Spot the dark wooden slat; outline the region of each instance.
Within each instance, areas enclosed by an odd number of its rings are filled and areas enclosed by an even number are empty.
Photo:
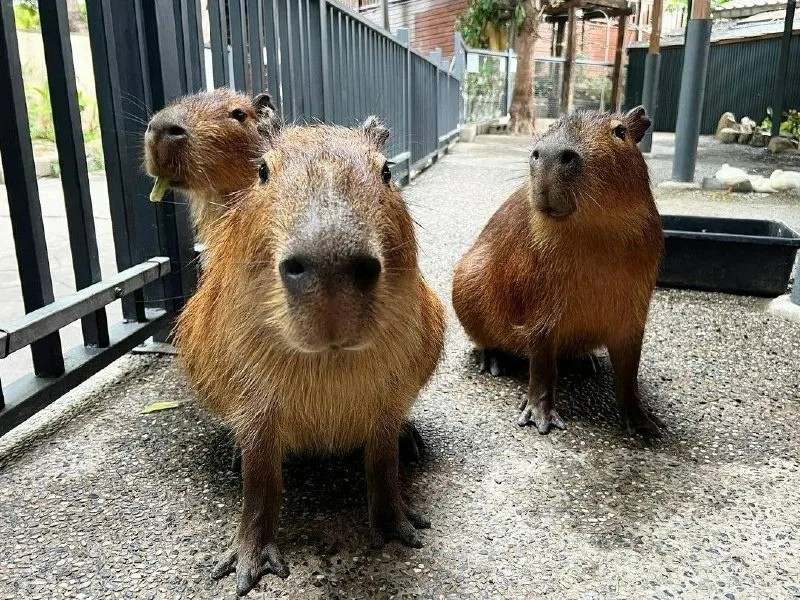
[[[249,50],[252,91],[254,95],[263,92],[265,87],[264,70],[264,60],[263,13],[262,15],[263,8],[261,0],[247,0],[247,9],[249,44]]]
[[[110,345],[106,348],[88,348],[80,346],[67,352],[64,358],[66,367],[61,376],[40,377],[26,376],[8,385],[5,391],[5,405],[0,412],[0,435],[4,434],[30,417],[101,370],[150,337],[168,322],[168,315],[165,311],[157,309],[147,309],[146,322],[125,322],[112,327],[110,333]]]
[[[80,290],[102,279],[89,184],[88,174],[70,37],[66,4],[58,0],[40,0],[39,5],[45,58],[64,198],[73,268],[77,289]],[[82,319],[83,336],[85,345],[103,347],[109,344],[107,316],[104,308],[99,308],[95,313]]]
[[[31,144],[12,0],[0,0],[0,100],[0,152],[2,156],[13,235],[25,309],[29,313],[51,302],[54,298],[35,170],[33,151]],[[64,369],[59,333],[54,333],[32,345],[34,368],[38,375],[60,375]]]
[[[213,82],[215,87],[231,86],[230,72],[228,58],[228,31],[225,7],[225,0],[208,0],[208,6],[210,22],[210,41],[212,57]]]
[[[245,14],[244,0],[228,0],[228,6],[230,18],[230,38],[232,51],[233,69],[231,87],[243,92],[248,91],[247,78],[245,42],[247,38],[247,26]]]
[[[3,358],[50,333],[54,332],[84,316],[170,273],[170,260],[165,257],[155,257],[151,259],[100,282],[87,287],[67,297],[58,300],[9,323],[0,324],[0,358]]]

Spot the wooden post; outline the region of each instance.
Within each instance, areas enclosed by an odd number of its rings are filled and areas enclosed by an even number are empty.
[[[663,8],[663,0],[654,0],[653,3],[651,23],[651,32],[649,42],[649,53],[654,54],[660,54],[660,44],[661,24]]]
[[[621,15],[618,19],[618,34],[612,78],[611,110],[615,111],[619,110],[620,106],[621,95],[622,71],[626,29],[627,19],[627,15]]]
[[[575,8],[570,8],[568,22],[566,58],[562,75],[563,85],[562,84],[561,114],[568,114],[573,110],[575,72],[576,44],[576,15]]]
[[[560,57],[564,57],[564,45],[565,21],[560,20],[555,23],[556,30],[555,31],[555,41],[554,56]]]

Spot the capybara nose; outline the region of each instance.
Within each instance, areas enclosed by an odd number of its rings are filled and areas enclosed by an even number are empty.
[[[555,168],[566,174],[577,175],[581,170],[583,162],[580,154],[572,148],[561,144],[554,144],[550,143],[537,145],[531,154],[530,163],[532,169],[538,168],[551,169]]]
[[[163,119],[153,119],[148,126],[148,132],[158,138],[170,141],[184,141],[188,136],[188,132],[182,124],[176,121]]]
[[[325,257],[316,257],[312,255],[294,254],[281,261],[279,265],[279,271],[284,287],[290,294],[295,295],[312,292],[322,289],[349,287],[354,287],[363,292],[370,292],[378,282],[382,268],[381,263],[376,257],[368,254],[358,254],[349,256]]]

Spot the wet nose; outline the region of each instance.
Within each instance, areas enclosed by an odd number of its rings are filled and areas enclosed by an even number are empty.
[[[280,262],[279,267],[280,275],[285,288],[291,295],[299,295],[317,290],[321,287],[328,288],[334,286],[353,287],[362,292],[370,292],[378,282],[382,269],[381,262],[373,255],[362,253],[333,257],[316,256],[308,253],[295,253]]]
[[[148,132],[158,138],[170,141],[183,141],[188,137],[188,133],[184,125],[178,121],[166,119],[153,119],[148,126]]]
[[[566,173],[577,174],[580,172],[583,162],[580,154],[574,148],[567,146],[552,144],[541,144],[533,149],[530,160],[531,169],[541,167],[547,169],[556,168]]]

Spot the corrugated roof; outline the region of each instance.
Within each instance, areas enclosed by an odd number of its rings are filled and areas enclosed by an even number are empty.
[[[770,13],[775,17],[770,19],[761,19],[753,21],[749,18],[745,20],[727,20],[715,21],[712,26],[711,43],[739,39],[755,38],[775,34],[782,34],[784,27],[784,11]],[[661,46],[678,46],[684,44],[684,28],[673,31],[662,32],[661,41]],[[794,36],[800,31],[800,11],[795,16],[793,24]],[[635,48],[649,46],[649,41],[641,41],[629,45]]]

